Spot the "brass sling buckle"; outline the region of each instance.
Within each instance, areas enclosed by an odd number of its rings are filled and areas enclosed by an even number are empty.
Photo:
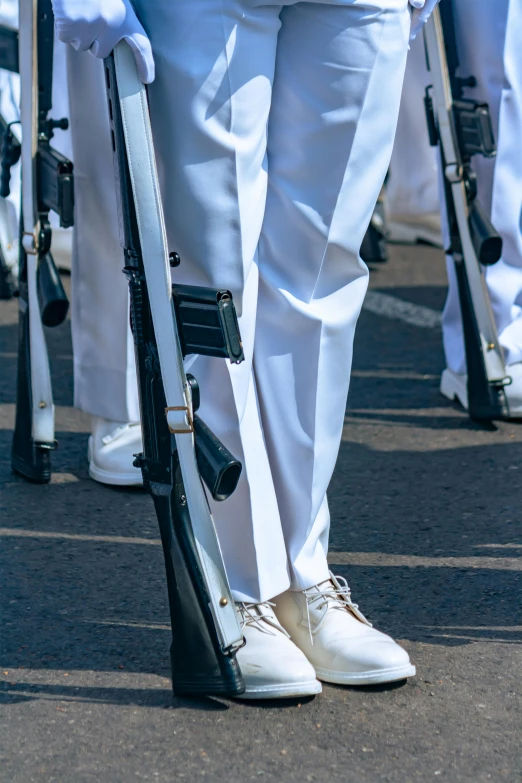
[[[169,426],[169,431],[173,434],[186,434],[194,432],[194,426],[193,421],[190,410],[187,406],[175,406],[171,407],[165,407],[165,413],[167,417],[169,411],[185,411],[189,424],[190,429],[174,429]]]

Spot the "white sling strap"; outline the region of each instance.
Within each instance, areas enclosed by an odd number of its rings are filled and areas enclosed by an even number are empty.
[[[35,442],[52,443],[54,439],[54,408],[47,348],[40,313],[37,291],[37,263],[38,220],[35,208],[36,198],[36,183],[35,179],[39,104],[38,99],[36,0],[19,0],[19,65],[21,84],[21,112],[22,134],[21,150],[22,172],[22,211],[24,227],[23,244],[27,257],[27,268],[29,315],[29,331],[31,366],[32,416],[32,435]]]
[[[503,356],[484,276],[474,248],[468,221],[469,215],[465,187],[460,171],[455,138],[455,130],[451,121],[451,106],[452,102],[450,79],[447,67],[441,18],[439,9],[435,8],[425,27],[425,39],[431,76],[433,85],[433,99],[435,106],[440,142],[444,155],[446,167],[443,173],[451,185],[462,248],[464,261],[482,345],[488,381],[499,381],[505,378],[506,374]]]
[[[124,42],[119,42],[114,51],[116,74],[127,156],[132,186],[147,286],[167,405],[166,413],[169,429],[174,433],[195,539],[211,599],[210,605],[223,648],[233,648],[242,645],[242,635],[233,601],[231,597],[219,543],[197,466],[192,422],[193,418],[190,390],[186,378],[173,308],[171,281],[163,213],[155,160],[146,91],[139,78],[131,48]]]

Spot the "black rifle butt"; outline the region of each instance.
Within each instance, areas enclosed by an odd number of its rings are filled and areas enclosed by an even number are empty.
[[[159,523],[165,560],[172,629],[171,662],[173,691],[176,696],[239,696],[245,688],[240,669],[234,655],[225,653],[220,646],[215,629],[215,624],[209,606],[209,597],[206,591],[192,530],[179,464],[175,469],[175,484],[172,492],[167,495],[158,494],[151,488]]]
[[[19,339],[17,385],[16,410],[15,427],[13,437],[11,459],[12,470],[30,481],[41,484],[49,483],[51,476],[51,461],[50,452],[56,444],[37,444],[32,437],[32,405],[29,330],[29,309],[24,292],[27,286],[22,284],[19,303]]]
[[[242,471],[242,464],[231,453],[197,414],[194,418],[194,427],[197,462],[200,473],[214,500],[219,501],[225,500],[232,495],[236,488]]]
[[[60,325],[66,319],[69,307],[69,302],[54,261],[50,252],[48,252],[39,258],[38,267],[38,294],[42,323],[48,327],[54,327]]]
[[[505,397],[502,386],[490,383],[488,379],[484,359],[481,348],[480,337],[464,262],[462,258],[454,255],[456,275],[461,309],[466,358],[468,402],[469,417],[474,421],[484,423],[489,423],[503,418],[505,411]]]
[[[476,200],[470,203],[469,220],[470,230],[476,254],[480,263],[486,266],[492,265],[496,263],[500,260],[502,253],[502,239],[494,227],[481,204]]]

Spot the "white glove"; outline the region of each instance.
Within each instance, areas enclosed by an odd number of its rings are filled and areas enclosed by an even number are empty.
[[[410,35],[410,41],[413,41],[428,19],[439,0],[409,0],[410,4],[413,8]]]
[[[102,59],[108,56],[120,40],[125,39],[133,51],[140,79],[147,85],[154,80],[155,69],[150,42],[129,0],[52,0],[57,35],[60,40],[71,45],[78,51],[88,51],[94,56]]]

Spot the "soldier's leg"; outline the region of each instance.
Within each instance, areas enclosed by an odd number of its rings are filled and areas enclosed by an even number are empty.
[[[128,287],[123,273],[123,253],[120,243],[103,65],[101,61],[67,47],[70,112],[75,173],[75,221],[72,278],[72,330],[74,354],[75,405],[92,416],[92,433],[89,443],[89,471],[93,478],[104,483],[125,485],[141,483],[141,472],[133,466],[133,454],[142,451],[133,340],[129,326]]]
[[[354,684],[401,679],[415,673],[407,654],[389,638],[371,628],[352,606],[346,585],[330,576],[327,563],[329,516],[326,494],[340,446],[350,374],[354,331],[367,286],[367,270],[358,257],[362,238],[389,164],[401,92],[409,28],[406,3],[385,0],[368,8],[354,4],[332,5],[300,3],[283,9],[268,139],[268,199],[258,255],[260,284],[254,365],[263,428],[279,506],[291,574],[291,589],[275,599],[277,616],[293,640],[313,664],[319,679]]]
[[[283,10],[268,136],[268,198],[258,253],[260,282],[254,365],[262,420],[291,569],[292,589],[304,589],[328,577],[326,561],[329,518],[326,493],[340,446],[351,367],[354,331],[367,287],[367,269],[358,256],[360,245],[389,164],[397,118],[407,49],[408,19],[405,1],[382,0],[368,8],[353,4],[296,3]]]

